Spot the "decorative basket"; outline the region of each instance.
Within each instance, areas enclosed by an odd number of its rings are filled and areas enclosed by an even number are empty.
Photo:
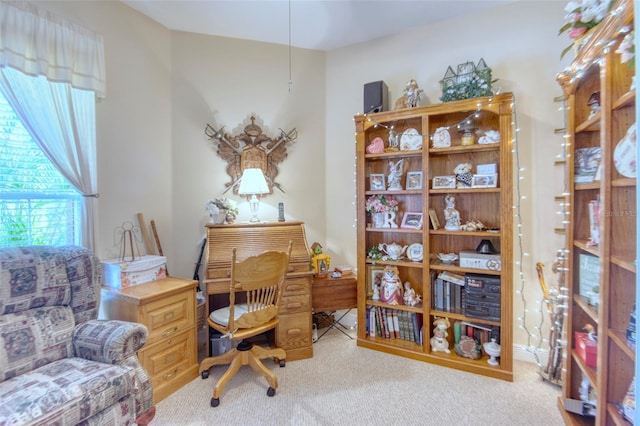
[[[202,302],[197,304],[197,330],[200,330],[206,327],[205,303],[206,302]]]

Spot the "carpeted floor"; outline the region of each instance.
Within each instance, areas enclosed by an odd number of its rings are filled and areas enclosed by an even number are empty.
[[[564,425],[557,406],[560,389],[539,378],[536,364],[515,361],[515,380],[511,383],[357,347],[355,342],[333,328],[314,345],[314,355],[311,359],[289,362],[284,369],[268,361],[266,363],[277,375],[280,384],[274,397],[267,397],[267,382],[246,366],[231,380],[220,399],[220,405],[215,408],[210,407],[211,393],[215,382],[225,370],[225,365],[211,368],[209,379],[204,380],[199,377],[157,405],[157,414],[151,425],[420,425]]]

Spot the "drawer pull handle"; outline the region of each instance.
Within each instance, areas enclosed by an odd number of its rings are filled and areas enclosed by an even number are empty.
[[[299,285],[289,285],[291,286],[287,286],[286,289],[288,291],[298,291],[302,289],[303,289],[303,287]]]
[[[296,334],[300,334],[302,331],[301,329],[297,328],[293,329],[291,329],[287,330],[287,334],[292,335]]]
[[[166,330],[161,334],[163,338],[174,333],[177,331],[177,327],[173,327],[173,328]]]
[[[169,380],[173,378],[176,374],[178,370],[179,369],[175,369],[172,373],[165,374],[163,377],[164,380]]]
[[[294,302],[292,303],[287,303],[287,308],[298,308],[302,306],[303,305],[299,302]]]

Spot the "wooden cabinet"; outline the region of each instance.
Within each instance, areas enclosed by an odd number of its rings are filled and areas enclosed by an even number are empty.
[[[284,284],[279,313],[279,324],[275,332],[275,345],[286,350],[288,361],[313,357],[311,318],[311,286],[312,274],[310,260],[310,253],[305,234],[303,222],[292,221],[252,224],[206,225],[207,233],[206,282],[206,295],[213,298],[206,297],[206,313],[228,303],[230,268],[233,248],[237,249],[238,260],[252,255],[256,255],[266,250],[275,250],[286,251],[289,241],[293,243],[287,276]],[[205,349],[209,352],[209,341]]]
[[[479,98],[382,113],[355,116],[357,151],[357,251],[359,280],[358,287],[358,345],[398,355],[511,381],[513,377],[512,364],[513,208],[512,159],[512,110],[513,96],[507,93],[489,97]],[[434,302],[433,282],[443,271],[460,275],[478,274],[498,280],[500,292],[493,295],[493,314],[490,319],[467,316],[464,309],[444,308]],[[488,365],[488,357],[483,351],[480,359],[456,355],[454,323],[464,321],[492,330],[502,348],[499,366]],[[408,282],[423,301],[413,307],[402,304],[393,306],[372,299],[372,281],[380,268],[387,265],[397,267],[401,283]],[[402,321],[409,317],[423,337],[416,340],[406,333],[404,339],[378,336],[369,320],[371,310],[388,309]],[[477,165],[495,165],[497,176],[493,182],[481,182],[478,178],[472,188],[442,188],[442,182],[433,189],[432,178],[454,175],[454,169],[460,163],[471,163],[471,174],[477,174]],[[440,253],[459,253],[466,250],[474,252],[483,240],[488,240],[500,253],[501,267],[494,264],[487,269],[480,269],[477,264],[461,266],[459,261],[449,264],[442,263],[436,256]],[[399,201],[397,228],[375,228],[365,208],[368,198],[379,193]],[[429,210],[433,209],[440,223],[444,225],[445,196],[453,194],[463,225],[469,221],[481,221],[489,230],[457,230],[433,229],[430,225]],[[407,246],[412,255],[395,261],[368,258],[368,250],[383,243]],[[374,174],[388,176],[391,163],[396,164],[403,159],[402,190],[391,190],[371,185]],[[433,350],[431,343],[435,319],[445,317],[451,322],[447,339],[450,353]],[[500,143],[464,145],[462,127],[473,127],[477,138],[489,131],[500,132]],[[411,213],[423,213],[422,228],[401,227],[402,216]],[[431,139],[435,133],[447,128],[451,146],[432,148]],[[367,153],[366,147],[380,137],[387,148],[383,153]],[[412,179],[418,176],[419,184],[413,181],[408,185],[406,179],[409,172],[422,172],[422,176],[412,173]],[[416,134],[422,135],[422,149],[415,149]],[[388,149],[397,136],[399,149]],[[422,260],[411,261],[420,258],[418,244],[422,246]],[[490,305],[481,303],[479,312]]]
[[[197,281],[169,277],[164,279],[121,289],[103,287],[102,292],[100,316],[107,319],[115,319],[141,323],[147,327],[149,333],[147,342],[138,353],[139,359],[151,378],[153,384],[154,402],[157,403],[198,376],[196,321],[196,291]]]
[[[566,229],[568,268],[566,274],[568,301],[568,314],[566,326],[566,354],[562,397],[559,402],[567,424],[583,423],[588,419],[565,410],[564,398],[580,400],[581,384],[587,384],[595,390],[597,405],[596,424],[623,424],[622,417],[615,405],[622,401],[635,374],[636,356],[634,346],[627,343],[626,332],[636,297],[636,253],[637,186],[635,174],[635,137],[633,143],[633,152],[624,153],[623,138],[631,126],[635,126],[636,106],[635,90],[630,89],[634,70],[627,64],[622,64],[620,56],[615,51],[628,30],[633,27],[633,3],[629,0],[617,1],[612,10],[616,11],[598,25],[582,50],[578,52],[571,66],[557,78],[567,99],[567,129],[566,140],[568,147],[567,173],[568,191],[566,205],[570,206],[570,219]],[[588,148],[599,148],[601,157],[599,171],[592,183],[574,177],[578,171],[574,159]],[[575,332],[583,332],[586,324],[593,326],[598,336],[596,366],[589,366],[580,354],[575,336]],[[589,281],[599,284],[599,306],[589,304],[585,287]],[[600,92],[600,111],[592,112],[588,104],[591,97]],[[596,267],[596,276],[583,265],[581,261],[590,260]],[[599,199],[599,211],[590,214],[590,204]],[[632,174],[629,167],[629,161],[634,161]],[[594,240],[595,233],[599,234],[599,242]],[[622,160],[616,167],[615,160]]]

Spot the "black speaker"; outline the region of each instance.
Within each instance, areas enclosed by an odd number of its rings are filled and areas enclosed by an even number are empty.
[[[384,81],[376,81],[374,82],[366,83],[364,86],[364,114],[375,113],[383,111],[388,111],[388,89]]]

